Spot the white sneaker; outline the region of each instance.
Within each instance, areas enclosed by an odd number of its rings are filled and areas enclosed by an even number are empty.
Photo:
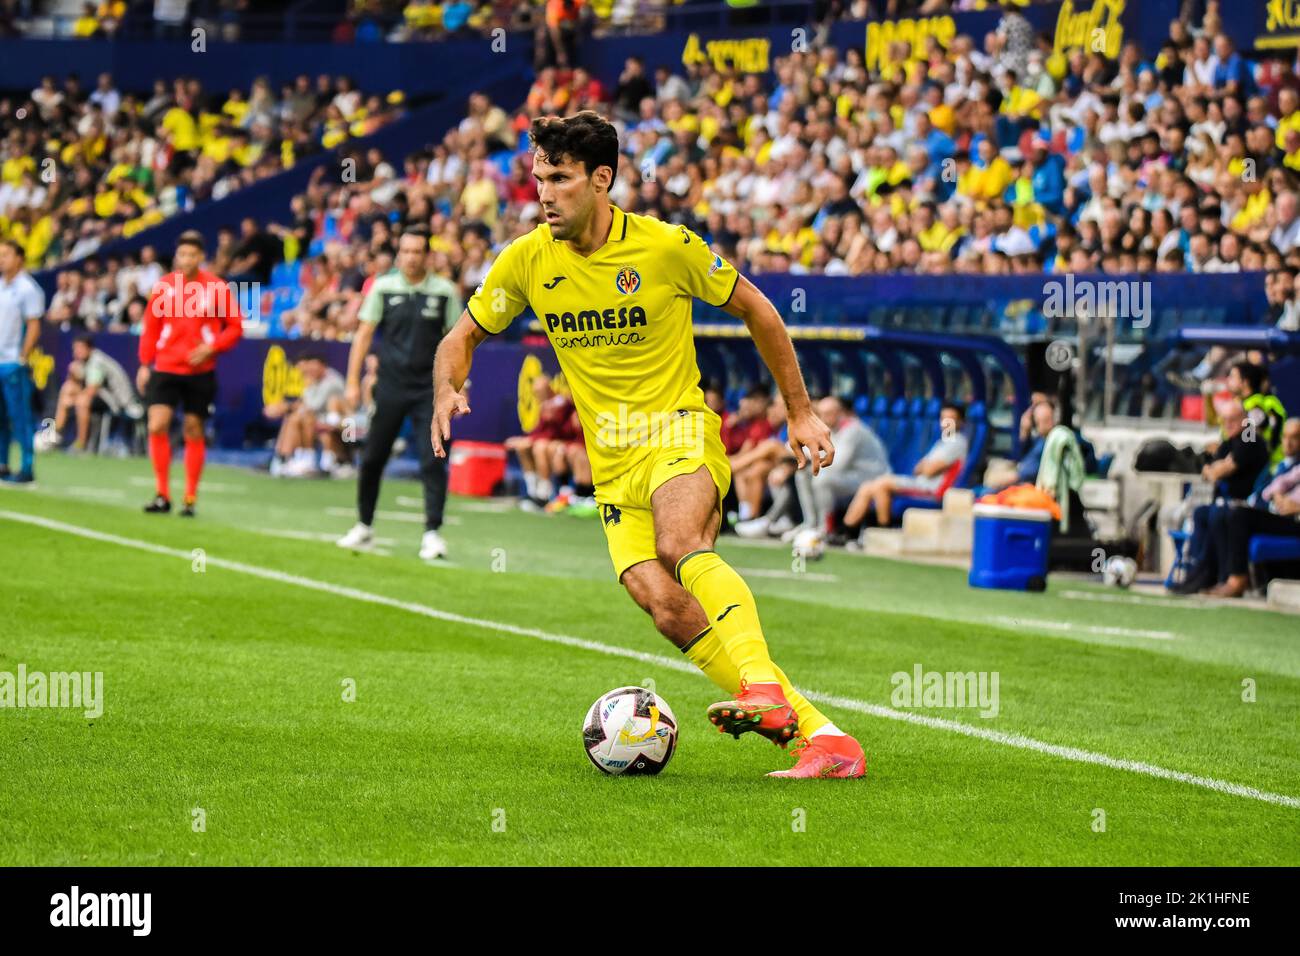
[[[358,521],[352,529],[339,539],[336,543],[338,547],[354,550],[368,550],[373,547],[374,537],[372,529]]]
[[[344,480],[354,478],[357,473],[355,466],[346,462],[336,466],[331,473],[331,478]]]
[[[445,556],[447,551],[446,543],[437,530],[426,530],[423,535],[419,555],[421,560],[433,560]]]
[[[780,534],[780,540],[784,543],[792,543],[798,535],[803,531],[808,529],[803,525],[799,525],[787,529]],[[775,525],[772,530],[775,532]]]
[[[313,477],[320,473],[310,459],[295,458],[284,464],[280,472],[281,476],[290,478]]]
[[[772,523],[767,532],[772,535],[783,535],[787,532],[793,530],[796,526],[792,518],[787,514],[783,514]]]
[[[737,523],[734,529],[738,536],[745,538],[761,538],[766,537],[769,531],[770,523],[766,517],[760,517]]]

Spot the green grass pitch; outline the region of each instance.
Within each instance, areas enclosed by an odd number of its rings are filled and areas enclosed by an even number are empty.
[[[761,739],[720,737],[703,717],[716,689],[690,669],[613,580],[596,520],[523,514],[500,503],[456,498],[449,504],[451,561],[431,568],[414,557],[421,526],[415,483],[387,481],[376,526],[385,553],[355,557],[330,543],[352,523],[353,482],[278,481],[240,469],[209,468],[196,521],[140,513],[151,488],[147,462],[45,456],[38,463],[38,489],[0,491],[0,540],[5,618],[0,634],[0,671],[102,671],[105,712],[93,721],[74,709],[0,709],[0,865],[298,864],[545,865],[1296,865],[1300,853],[1300,623],[1273,612],[1140,597],[1055,579],[1046,595],[972,591],[962,570],[833,554],[799,572],[784,549],[723,540],[720,549],[754,588],[774,656],[798,685],[821,696],[832,719],[862,740],[870,765],[865,781],[781,781],[763,777],[791,759]],[[677,755],[659,778],[604,778],[581,753],[580,722],[589,704],[609,688],[653,680],[682,724]],[[998,673],[998,715],[951,707],[895,708],[891,674],[924,670]]]

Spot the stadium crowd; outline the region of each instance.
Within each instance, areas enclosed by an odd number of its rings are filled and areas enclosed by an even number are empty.
[[[310,222],[318,253],[302,273],[307,305],[290,318],[290,334],[348,335],[350,307],[339,307],[356,273],[373,274],[397,223],[418,220],[430,228],[437,268],[470,290],[501,246],[536,223],[537,209],[523,130],[535,115],[597,109],[618,123],[625,145],[611,199],[624,208],[688,225],[745,272],[954,274],[1293,271],[1300,267],[1300,80],[1273,60],[1251,65],[1214,26],[1213,0],[1205,24],[1194,28],[1178,20],[1155,56],[1128,43],[1115,61],[1078,51],[1062,56],[1013,10],[984,38],[957,36],[946,50],[932,37],[919,59],[897,44],[877,70],[866,70],[861,51],[829,48],[778,58],[770,87],[759,75],[719,72],[707,60],[678,69],[629,58],[619,76],[607,82],[583,69],[543,68],[513,113],[476,95],[463,122],[439,143],[403,159],[401,169],[368,157],[355,183],[326,177],[295,203],[295,224],[272,230],[295,236]],[[258,109],[288,124],[278,152],[334,146],[352,109],[383,109],[343,84],[302,80],[278,96],[264,85],[248,98],[235,93],[220,110],[240,116],[200,150],[189,181],[157,188],[152,210],[124,209],[133,230],[142,215],[161,216],[193,193],[259,174],[239,162],[276,163]],[[150,140],[143,132],[125,138],[123,160],[81,181],[99,210],[147,198],[111,189]],[[48,231],[55,255],[85,256],[97,240],[32,222],[19,217],[6,228],[20,239]],[[27,179],[16,129],[6,145],[5,185],[29,201],[45,187]],[[140,108],[159,119],[175,113],[164,88]],[[109,227],[93,217],[82,228],[94,233]],[[57,87],[32,96],[57,97]]]
[[[773,79],[718,71],[708,61],[651,68],[634,56],[609,83],[580,67],[544,66],[513,113],[476,93],[462,122],[441,140],[395,166],[376,152],[347,149],[293,201],[293,221],[261,227],[251,220],[225,232],[214,255],[218,272],[267,281],[278,259],[296,261],[297,302],[278,317],[278,331],[290,337],[348,339],[369,284],[391,268],[395,235],[413,223],[430,232],[430,268],[454,281],[467,299],[505,243],[536,226],[539,210],[525,132],[533,117],[595,109],[617,123],[624,146],[611,199],[624,209],[687,225],[746,273],[925,274],[1224,272],[1268,270],[1268,303],[1280,328],[1297,328],[1296,272],[1300,267],[1300,80],[1279,61],[1246,61],[1217,27],[1217,3],[1211,0],[1201,24],[1174,21],[1160,50],[1143,52],[1130,42],[1113,61],[1098,53],[1058,53],[1013,10],[984,38],[957,36],[947,49],[931,38],[916,57],[908,44],[896,45],[869,71],[860,51],[826,48],[776,59]],[[848,538],[866,522],[890,523],[891,494],[940,492],[966,454],[955,444],[964,409],[947,406],[943,435],[911,475],[893,475],[870,439],[855,440],[853,488],[800,488],[781,450],[779,404],[754,394],[726,427],[736,480],[735,519],[759,534],[797,531],[796,514],[823,516],[830,502],[851,502]],[[49,319],[86,328],[134,326],[142,301],[134,294],[158,265],[146,249],[139,255],[66,272]],[[537,433],[513,441],[537,506],[591,505],[584,451],[559,398],[538,384],[539,402],[555,411]],[[1015,477],[1032,480],[1061,412],[1042,396],[1026,414],[1027,459],[1009,463]],[[1190,390],[1228,373],[1242,357],[1212,351],[1191,369],[1169,369],[1171,379]],[[829,396],[821,413],[857,434],[853,410]],[[336,100],[354,90],[321,88],[315,109],[348,116]],[[296,91],[260,91],[269,111],[285,108]],[[338,175],[343,161],[351,161],[354,178]],[[1225,445],[1234,415],[1225,410]]]
[[[249,90],[209,91],[193,78],[156,82],[148,97],[120,91],[106,72],[87,90],[77,75],[47,76],[26,97],[0,97],[0,238],[12,238],[23,244],[29,269],[90,257],[104,244],[132,236],[160,222],[283,171],[306,155],[338,146],[348,138],[367,136],[402,115],[402,95],[361,92],[348,77],[302,76],[277,91],[262,77]]]

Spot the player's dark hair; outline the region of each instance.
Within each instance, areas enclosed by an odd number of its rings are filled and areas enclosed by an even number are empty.
[[[952,401],[945,401],[942,405],[940,411],[951,410],[955,412],[959,421],[965,421],[965,408],[963,404],[954,400]]]
[[[297,362],[315,361],[324,364],[326,361],[324,357],[320,352],[314,351],[307,351],[297,357]]]
[[[201,253],[205,251],[205,244],[202,234],[196,230],[187,230],[182,232],[177,241],[177,248],[187,245],[196,247]]]
[[[20,259],[25,259],[25,249],[18,240],[11,238],[0,239],[0,245],[7,246],[13,250],[18,255]]]
[[[611,186],[617,173],[619,156],[618,134],[614,126],[592,110],[583,110],[570,117],[541,117],[533,121],[529,134],[532,144],[554,165],[566,159],[582,163],[588,177],[600,166],[608,166],[611,170]]]
[[[1232,366],[1238,373],[1239,377],[1248,384],[1253,394],[1263,392],[1266,373],[1263,367],[1247,361],[1239,361]]]
[[[83,344],[90,348],[94,348],[94,339],[93,335],[84,333],[74,336],[74,344]]]
[[[430,237],[428,230],[420,225],[410,225],[403,228],[399,237],[399,245],[401,238],[408,236],[412,236],[422,241],[427,247]]]

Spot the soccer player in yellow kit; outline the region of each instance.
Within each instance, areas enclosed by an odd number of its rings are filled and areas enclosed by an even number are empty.
[[[743,319],[788,405],[788,440],[800,467],[827,468],[835,457],[829,429],[813,412],[789,336],[771,301],[690,230],[611,206],[608,195],[619,161],[616,129],[591,110],[571,116],[541,118],[532,123],[533,169],[547,222],[505,246],[436,354],[433,439],[435,454],[445,456],[453,418],[470,411],[463,389],[475,347],[531,306],[553,345],[579,413],[614,571],[635,601],[652,616],[655,626],[730,697],[709,707],[709,719],[725,733],[755,732],[783,746],[796,740],[797,765],[771,777],[861,777],[866,772],[863,750],[795,689],[770,657],[752,594],[743,579],[713,550],[731,474],[720,436],[720,418],[704,404],[692,330],[692,298],[699,298]]]

